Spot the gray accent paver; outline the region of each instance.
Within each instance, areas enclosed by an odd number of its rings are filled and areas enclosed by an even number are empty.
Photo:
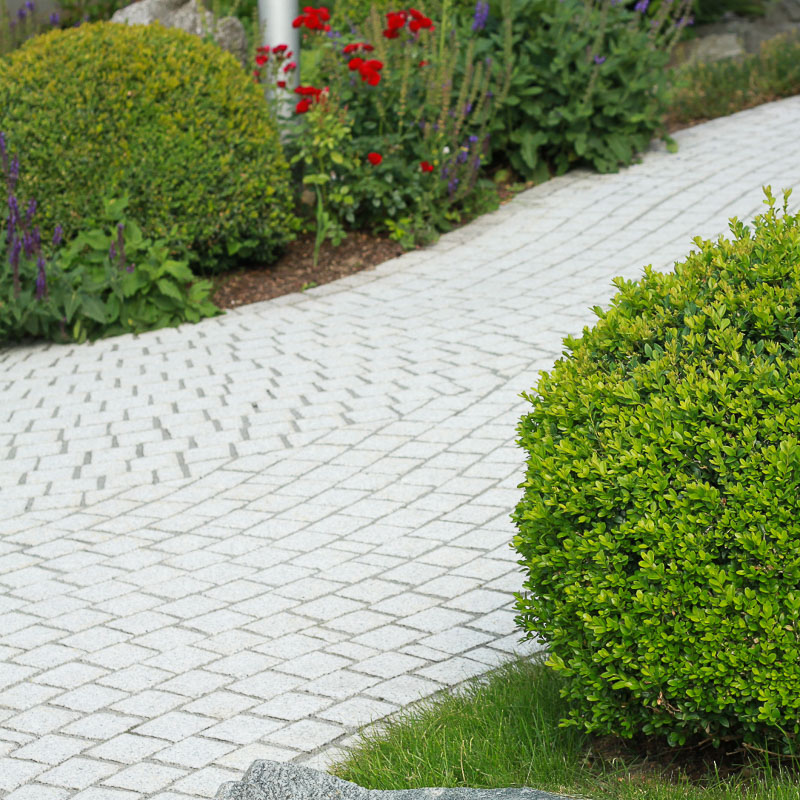
[[[523,581],[508,541],[525,456],[515,445],[517,419],[528,407],[520,397],[563,352],[563,338],[595,322],[590,306],[609,303],[612,277],[639,278],[645,263],[667,271],[692,248],[692,237],[725,234],[729,216],[749,220],[763,209],[761,187],[800,185],[800,98],[790,98],[677,133],[680,151],[672,156],[656,143],[640,163],[611,176],[578,170],[521,194],[499,210],[441,238],[436,245],[325,286],[248,306],[196,325],[80,345],[24,345],[0,350],[0,791],[23,799],[28,788],[44,797],[208,798],[258,757],[325,766],[364,723],[496,665],[520,648],[513,626],[512,593]]]

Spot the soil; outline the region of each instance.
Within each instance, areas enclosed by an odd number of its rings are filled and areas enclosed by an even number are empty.
[[[317,268],[313,266],[314,234],[305,234],[289,244],[281,258],[271,265],[246,267],[220,275],[213,279],[215,288],[212,299],[219,308],[228,309],[251,303],[270,299],[293,292],[299,292],[311,287],[324,284],[375,266],[401,254],[404,250],[399,244],[385,237],[372,236],[361,232],[349,233],[339,246],[334,248],[328,240],[321,247]]]
[[[321,246],[317,268],[313,266],[314,233],[303,234],[288,245],[279,260],[269,266],[255,264],[224,273],[212,278],[214,288],[212,299],[219,308],[229,309],[322,285],[367,269],[371,269],[405,252],[401,245],[385,236],[376,236],[361,232],[352,232],[335,248],[328,240]],[[509,201],[519,191],[531,187],[533,183],[513,183],[510,175],[496,184],[501,204]],[[470,220],[464,218],[462,225]]]

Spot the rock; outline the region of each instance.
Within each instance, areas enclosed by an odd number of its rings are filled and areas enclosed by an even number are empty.
[[[216,800],[567,800],[561,796],[529,788],[485,789],[473,789],[431,788],[389,791],[385,790],[369,790],[319,771],[298,765],[268,761],[254,761],[241,781],[222,784],[216,795]]]
[[[699,37],[687,42],[680,43],[680,57],[682,62],[693,63],[701,62],[707,63],[725,58],[742,56],[745,52],[739,37],[733,33],[720,33]]]
[[[110,22],[133,24],[150,24],[158,20],[166,27],[177,28],[202,37],[208,32],[213,33],[214,39],[221,48],[232,53],[246,69],[248,57],[247,37],[241,21],[235,17],[226,17],[215,20],[214,15],[195,0],[141,0],[114,12]]]

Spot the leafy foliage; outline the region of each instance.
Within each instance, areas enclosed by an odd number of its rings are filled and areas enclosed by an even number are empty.
[[[139,332],[196,321],[220,313],[209,298],[212,287],[210,281],[196,280],[185,260],[171,260],[165,241],[146,238],[137,224],[126,216],[127,197],[104,202],[103,227],[85,230],[66,246],[56,250],[47,270],[44,286],[37,285],[36,261],[22,258],[19,273],[19,290],[15,292],[14,277],[9,266],[6,237],[0,230],[0,342],[21,340],[28,337],[80,342],[105,336]]]
[[[666,90],[665,79],[669,50],[679,30],[671,21],[671,9],[679,10],[682,4],[676,1],[655,18],[657,25],[635,10],[603,0],[602,4],[580,0],[513,0],[513,75],[510,90],[491,126],[491,144],[494,161],[505,160],[527,180],[546,180],[551,170],[560,175],[576,165],[589,164],[600,172],[611,172],[633,161],[637,153],[645,150],[654,136],[663,133],[662,117],[665,109]],[[496,14],[491,15],[476,52],[481,57],[500,50],[501,24]]]
[[[10,148],[26,150],[26,170],[20,181],[20,192],[39,198],[43,228],[60,222],[68,240],[86,226],[96,225],[102,212],[101,197],[129,194],[131,214],[151,236],[187,248],[191,263],[217,270],[254,255],[268,262],[291,236],[297,225],[291,210],[288,169],[275,126],[256,87],[231,55],[191,34],[157,25],[130,26],[100,22],[36,37],[11,54],[0,90],[0,129],[7,133]]]
[[[486,134],[494,105],[505,93],[511,71],[503,69],[502,59],[486,62],[473,60],[475,37],[464,19],[451,11],[445,1],[441,17],[427,19],[426,26],[414,31],[412,16],[391,36],[387,36],[387,19],[373,7],[363,25],[348,34],[337,28],[343,22],[331,16],[332,31],[304,34],[304,80],[326,88],[300,87],[317,93],[310,110],[305,99],[298,104],[299,118],[285,141],[288,154],[297,168],[296,179],[322,192],[330,232],[355,227],[379,231],[389,229],[392,236],[405,243],[430,241],[465,215],[488,209],[497,203],[493,185],[479,175],[485,160]],[[506,26],[506,46],[510,49],[510,24]],[[503,1],[503,7],[510,12],[510,2]],[[469,66],[459,70],[460,60]]]
[[[732,219],[733,240],[695,241],[697,248],[668,275],[647,268],[641,281],[614,280],[619,290],[607,312],[594,308],[600,320],[580,338],[565,338],[568,351],[525,397],[534,407],[519,424],[520,444],[529,454],[523,496],[513,516],[519,531],[514,541],[528,575],[517,602],[519,624],[549,644],[551,666],[569,679],[564,696],[577,703],[567,722],[597,734],[666,734],[673,745],[701,738],[796,750],[800,721],[800,421],[800,216],[779,215],[767,188],[768,211],[755,219],[753,230]]]

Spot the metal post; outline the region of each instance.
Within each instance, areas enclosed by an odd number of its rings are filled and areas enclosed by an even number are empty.
[[[297,69],[292,73],[286,76],[287,87],[292,89],[299,85],[300,77],[300,30],[292,27],[292,22],[299,14],[297,0],[258,0],[258,8],[260,31],[263,45],[271,47],[280,44],[286,44],[289,50],[293,52],[292,60],[297,63]]]

